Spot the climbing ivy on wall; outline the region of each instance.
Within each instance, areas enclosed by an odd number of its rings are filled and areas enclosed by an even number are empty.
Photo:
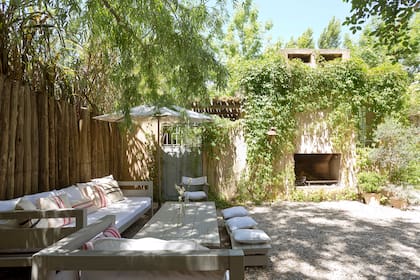
[[[407,84],[407,76],[404,70],[398,65],[383,65],[370,69],[360,60],[337,61],[325,62],[316,68],[311,68],[298,61],[287,62],[281,57],[270,57],[255,60],[244,72],[241,82],[246,94],[244,106],[245,116],[244,126],[247,146],[248,176],[248,197],[255,201],[260,201],[274,198],[282,191],[286,191],[289,184],[293,184],[292,180],[284,180],[292,176],[293,168],[285,167],[281,170],[275,170],[273,163],[280,158],[288,156],[294,151],[294,143],[296,135],[296,114],[300,112],[315,112],[321,110],[329,111],[328,125],[335,128],[335,144],[343,146],[346,134],[360,123],[360,108],[366,108],[375,115],[374,125],[393,112],[400,112],[404,105],[404,95]],[[272,127],[276,128],[277,136],[269,139],[266,132]]]

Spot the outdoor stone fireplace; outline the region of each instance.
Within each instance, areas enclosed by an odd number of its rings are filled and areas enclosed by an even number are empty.
[[[290,157],[291,165],[294,169],[295,180],[294,184],[297,186],[312,186],[316,185],[344,187],[356,187],[355,167],[356,165],[356,153],[355,136],[354,132],[346,134],[346,136],[339,141],[335,141],[337,134],[337,128],[328,124],[326,120],[329,118],[329,111],[318,111],[316,112],[308,112],[296,114],[297,126],[296,140],[294,152]]]
[[[295,185],[300,186],[315,184],[320,185],[325,185],[338,184],[340,177],[340,166],[341,154],[337,153],[295,153],[294,156],[294,162],[295,181]]]

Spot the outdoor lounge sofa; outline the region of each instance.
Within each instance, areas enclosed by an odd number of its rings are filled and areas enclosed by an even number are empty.
[[[32,269],[32,279],[54,279],[59,273],[54,272],[67,273],[83,277],[84,273],[90,272],[88,279],[116,279],[145,279],[215,279],[207,277],[213,276],[212,272],[222,272],[222,279],[228,272],[229,280],[244,279],[244,258],[242,250],[222,249],[210,249],[198,251],[193,250],[189,251],[164,250],[160,251],[149,251],[128,249],[122,250],[80,250],[84,243],[89,241],[114,223],[114,216],[106,216],[86,227],[64,238],[55,244],[42,250],[34,255]]]
[[[31,258],[33,254],[46,247],[92,223],[107,215],[114,215],[116,219],[115,226],[121,233],[140,218],[149,211],[153,212],[153,184],[149,181],[124,181],[118,183],[118,189],[122,193],[118,201],[109,203],[107,196],[108,205],[99,209],[95,208],[96,211],[92,211],[92,207],[78,209],[70,208],[43,210],[39,209],[21,210],[15,210],[16,206],[20,201],[25,200],[33,201],[34,203],[42,198],[48,201],[64,194],[71,203],[71,199],[78,195],[78,189],[84,186],[72,186],[58,190],[30,195],[15,199],[6,201],[0,201],[0,267],[12,267],[31,266]],[[51,227],[50,220],[61,221],[67,219],[67,224],[56,227]],[[23,220],[31,222],[31,226],[23,228],[17,224]],[[112,176],[107,176],[98,180],[112,178]],[[9,225],[11,220],[15,223],[11,226]],[[46,219],[44,218],[60,218],[58,219]],[[96,184],[89,183],[91,186]]]

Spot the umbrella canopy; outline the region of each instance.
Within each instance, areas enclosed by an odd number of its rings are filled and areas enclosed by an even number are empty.
[[[175,122],[184,119],[197,123],[206,122],[212,122],[213,120],[211,117],[205,114],[195,112],[175,105],[166,107],[161,107],[150,105],[140,105],[130,109],[130,116],[134,119],[150,118],[151,117],[165,118],[165,120],[171,120]],[[117,113],[113,113],[101,115],[93,117],[93,119],[111,122],[118,122],[123,121],[124,117],[123,113],[119,112]]]

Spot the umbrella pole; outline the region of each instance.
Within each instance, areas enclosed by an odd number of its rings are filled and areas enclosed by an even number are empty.
[[[157,138],[158,136],[157,143],[157,154],[158,176],[157,181],[159,194],[158,192],[158,203],[160,208],[162,201],[162,197],[161,178],[161,168],[160,149],[161,144],[160,141],[160,116],[157,116],[158,127],[157,128]]]

